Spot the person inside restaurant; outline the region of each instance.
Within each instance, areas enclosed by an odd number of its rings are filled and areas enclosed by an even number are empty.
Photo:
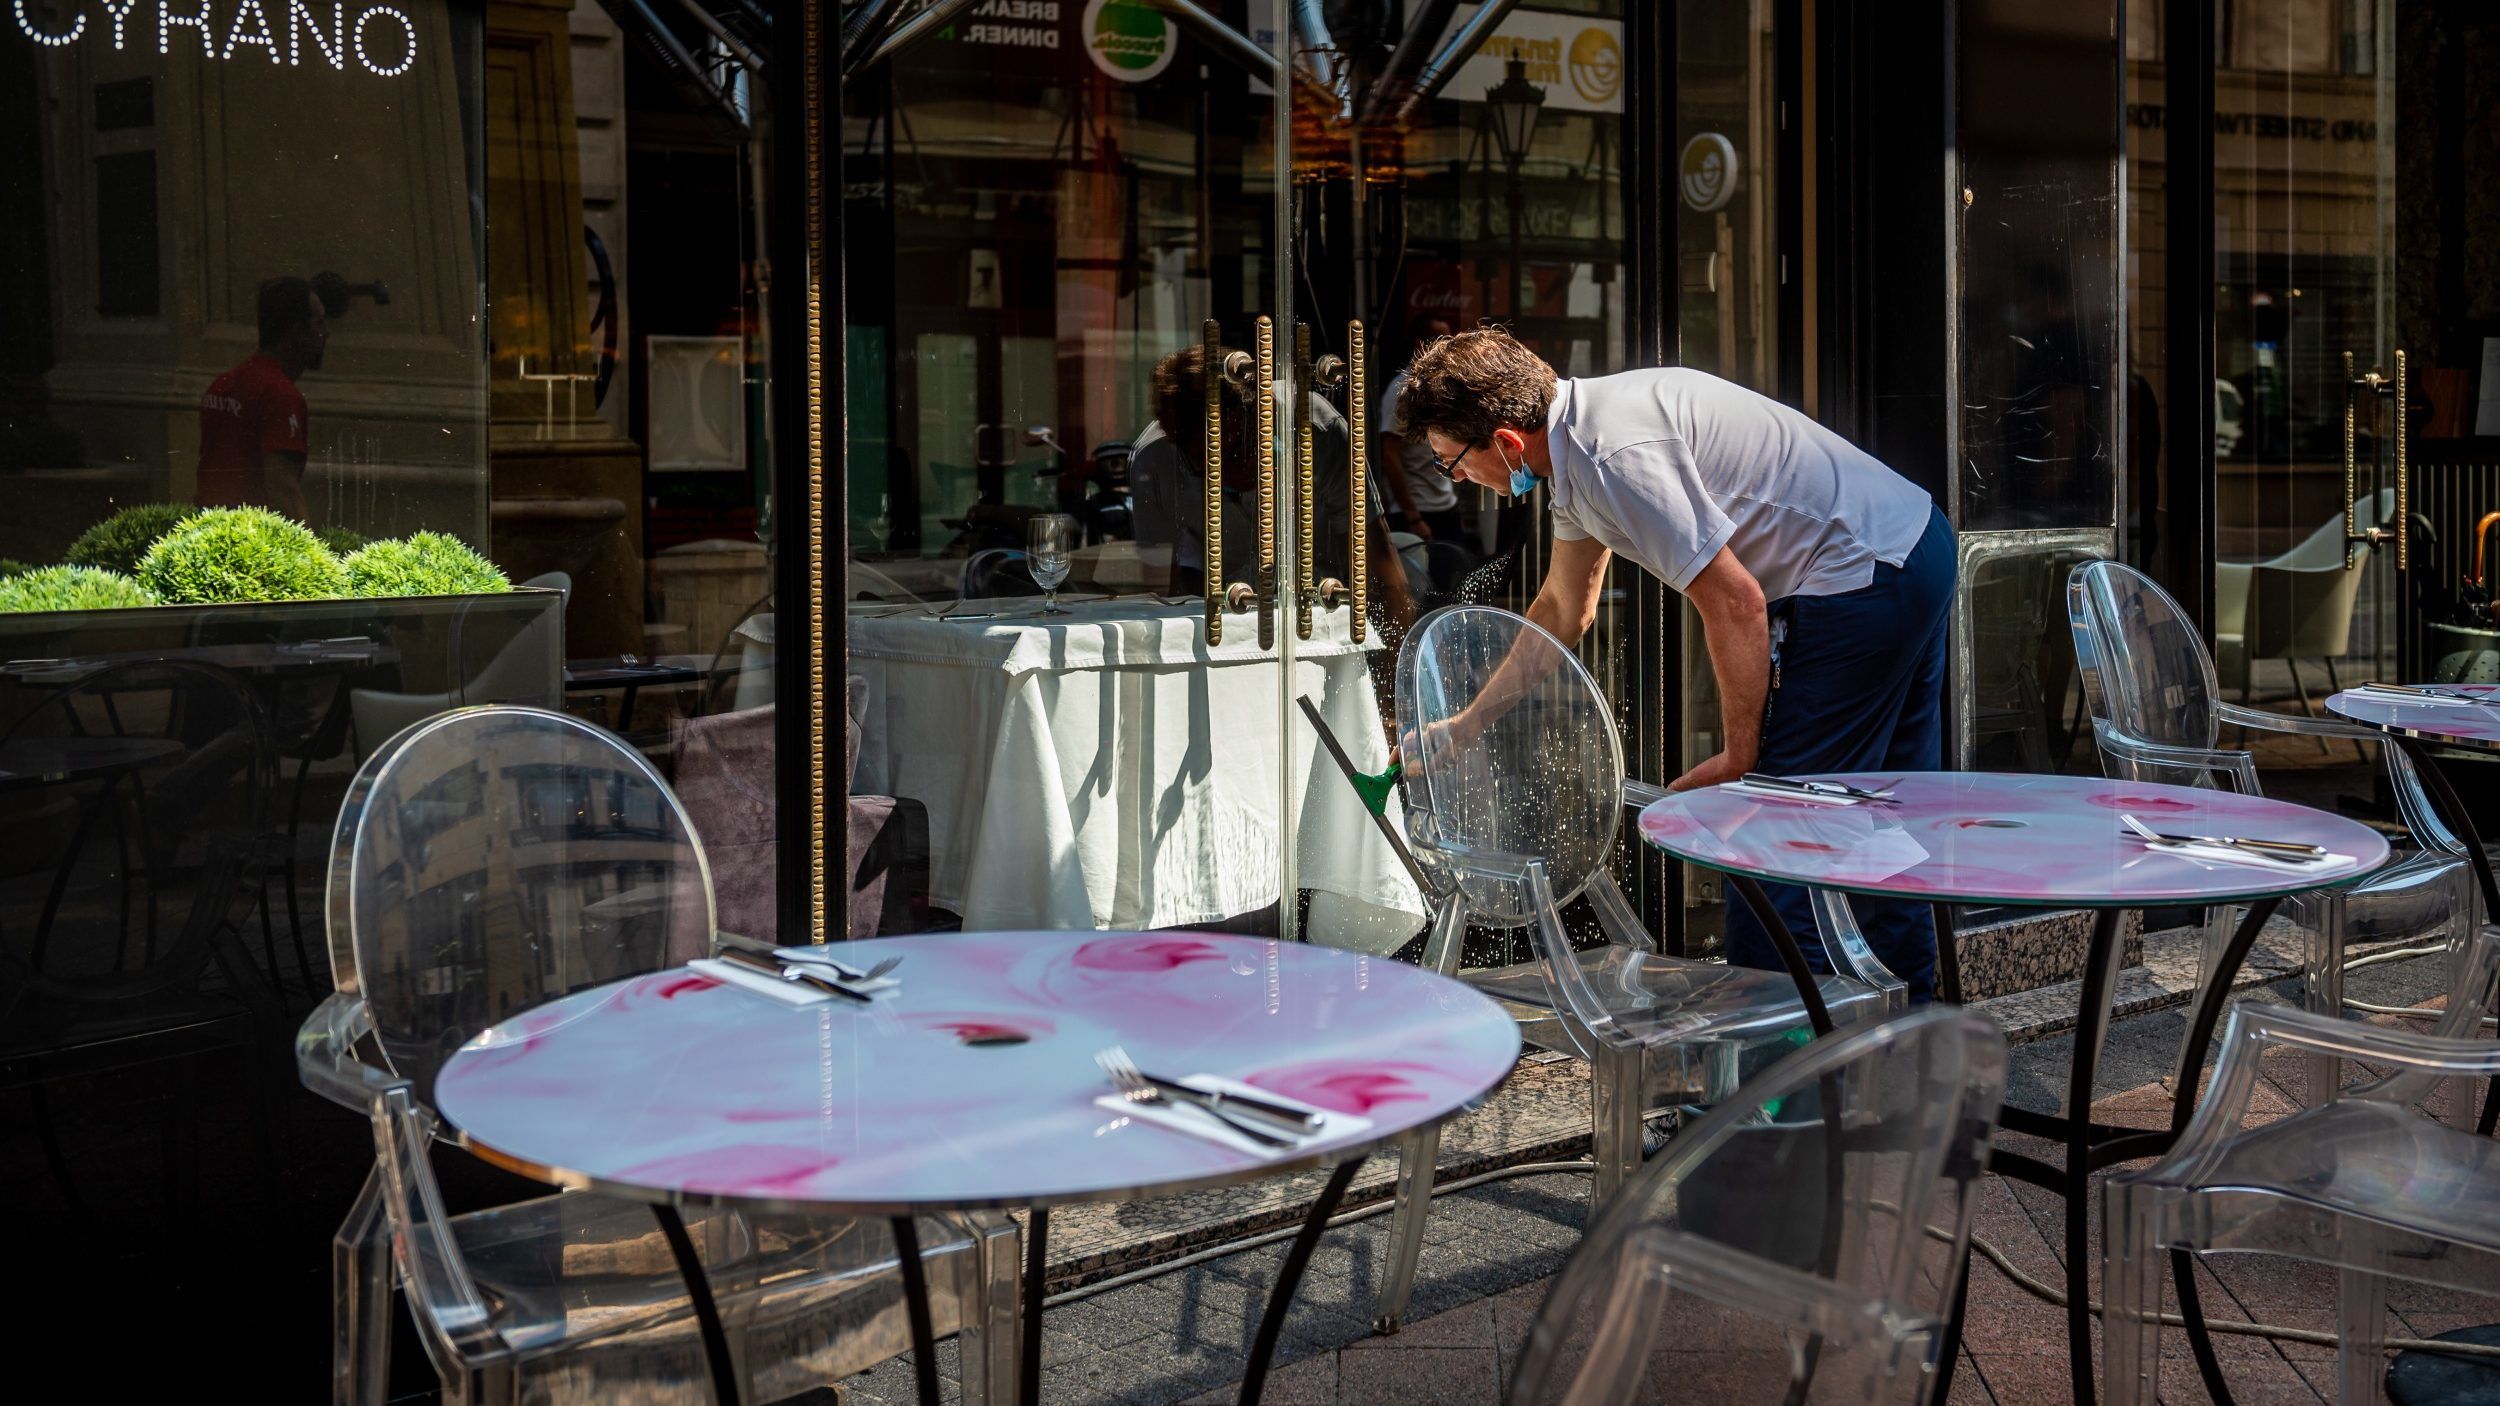
[[[202,507],[260,505],[303,522],[308,513],[304,484],[309,445],[308,408],[298,383],[305,373],[320,369],[329,335],[327,312],[309,279],[287,276],[264,280],[257,292],[258,349],[210,383],[199,402],[200,444],[195,500]]]
[[[1939,769],[1948,614],[1956,570],[1954,532],[1924,490],[1799,411],[1701,371],[1662,367],[1593,378],[1564,378],[1505,331],[1484,328],[1425,346],[1406,372],[1400,433],[1421,438],[1451,476],[1518,498],[1548,487],[1554,543],[1529,618],[1570,647],[1592,626],[1611,556],[1619,552],[1689,599],[1702,620],[1722,711],[1722,750],[1673,781],[1676,791],[1741,779],[1747,772],[1798,773]],[[1914,1002],[1933,997],[1936,937],[1926,905],[1866,900],[1858,912],[1875,953],[1908,983]],[[1488,683],[1476,705],[1444,724],[1462,747],[1532,684],[1524,668]],[[1725,945],[1734,964],[1778,970],[1774,943],[1746,908],[1731,906]],[[1775,886],[1773,899],[1819,969],[1829,971],[1804,890]]]

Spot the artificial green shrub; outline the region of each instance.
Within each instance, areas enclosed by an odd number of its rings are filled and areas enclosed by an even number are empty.
[[[377,541],[348,556],[345,564],[351,593],[365,597],[386,597],[502,593],[512,589],[510,581],[500,569],[456,537],[437,532],[418,532],[404,540]]]
[[[350,555],[371,543],[374,539],[351,529],[336,524],[317,529],[317,535],[324,546],[344,561]]]
[[[183,604],[301,600],[346,596],[348,576],[343,565],[307,527],[261,507],[215,508],[199,512],[159,539],[139,563],[138,580],[169,603]]]
[[[134,608],[157,604],[157,597],[139,582],[115,572],[79,565],[61,565],[34,569],[0,579],[0,613]]]
[[[0,579],[17,577],[38,569],[34,564],[11,558],[0,558]]]
[[[193,506],[173,503],[147,503],[126,507],[88,528],[65,552],[62,559],[65,564],[93,567],[127,575],[135,574],[140,560],[158,539],[201,510]]]

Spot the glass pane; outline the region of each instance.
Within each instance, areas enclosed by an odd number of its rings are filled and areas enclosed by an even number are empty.
[[[2335,679],[2393,676],[2396,594],[2391,552],[2363,551],[2347,570],[2345,549],[2347,372],[2393,371],[2394,242],[2392,81],[2376,75],[2376,7],[2317,1],[2283,6],[2232,5],[2215,75],[2216,405],[2216,663],[2225,695],[2284,711],[2310,712]],[[2254,737],[2271,791],[2328,805],[2375,789],[2367,758],[2351,747],[2328,749],[2309,739]],[[2354,403],[2355,514],[2393,526],[2392,418],[2378,396],[2360,392]]]
[[[1128,5],[1129,28],[1097,26],[1083,4],[995,7],[860,66],[847,78],[841,118],[847,289],[849,828],[853,935],[942,929],[1209,926],[1280,932],[1300,915],[1277,901],[1295,862],[1360,895],[1404,882],[1391,861],[1371,874],[1341,874],[1328,846],[1292,848],[1289,837],[1310,817],[1315,747],[1286,748],[1287,679],[1324,702],[1358,652],[1292,637],[1293,615],[1223,614],[1211,639],[1204,587],[1293,579],[1292,523],[1260,524],[1261,490],[1293,444],[1291,413],[1276,416],[1265,472],[1258,453],[1258,325],[1268,318],[1270,384],[1283,411],[1294,364],[1273,61],[1281,5],[1209,4],[1210,23]],[[1206,323],[1214,322],[1218,446],[1207,445]],[[1205,460],[1217,457],[1218,523],[1209,542]],[[1369,823],[1357,803],[1319,825],[1349,831]],[[1343,423],[1333,433],[1334,483],[1344,483]],[[1376,719],[1357,735],[1382,747]]]
[[[1383,74],[1402,34],[1391,28],[1367,35],[1346,20],[1332,37],[1356,92],[1372,87],[1389,95],[1368,123],[1328,122],[1326,154],[1298,152],[1308,186],[1332,222],[1354,214],[1348,163],[1329,163],[1358,129],[1364,155],[1366,238],[1332,239],[1329,258],[1312,260],[1306,295],[1333,321],[1370,308],[1375,475],[1385,477],[1381,526],[1405,570],[1387,603],[1385,665],[1416,615],[1460,600],[1525,610],[1543,580],[1548,552],[1544,493],[1521,503],[1449,480],[1420,438],[1399,434],[1396,378],[1422,344],[1484,323],[1504,326],[1566,378],[1610,375],[1633,365],[1624,199],[1625,7],[1616,0],[1579,0],[1511,11],[1470,51],[1457,46],[1478,7],[1462,4],[1420,50],[1418,69],[1449,74],[1436,90],[1418,93],[1415,72]],[[1579,651],[1627,735],[1644,724],[1633,691],[1641,573],[1619,564]],[[1527,959],[1524,935],[1476,933],[1463,954],[1470,966]],[[1516,104],[1496,103],[1494,90],[1515,79]],[[1379,710],[1394,713],[1381,666]]]
[[[1946,754],[1964,767],[2029,771],[2098,770],[2086,723],[2078,714],[2073,645],[2064,607],[2066,575],[2075,563],[2115,552],[2122,520],[2135,532],[2146,508],[2130,496],[2144,490],[2157,442],[2142,387],[2120,378],[2121,101],[2120,0],[2064,8],[2010,0],[1985,0],[1962,8],[1957,163],[1962,184],[1957,232],[1960,404],[1956,469],[1961,568],[1954,622],[1954,744]],[[2129,0],[2128,53],[2159,36],[2142,0]],[[2143,128],[2133,119],[2125,129],[2141,148]]]
[[[1690,0],[1677,6],[1676,130],[1678,145],[1677,241],[1682,362],[1771,396],[1778,396],[1779,251],[1776,214],[1777,170],[1775,7],[1766,3],[1736,5]],[[1681,767],[1689,769],[1715,755],[1721,748],[1720,699],[1700,615],[1678,595],[1669,603],[1683,618]],[[1723,879],[1713,871],[1685,867],[1686,951],[1698,954],[1717,941],[1723,918]]]

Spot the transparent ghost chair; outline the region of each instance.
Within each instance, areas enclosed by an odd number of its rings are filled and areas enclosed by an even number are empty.
[[[2380,1402],[2386,1371],[2386,1280],[2394,1278],[2486,1295],[2500,1294],[2500,1142],[2425,1118],[2412,1107],[2441,1079],[2500,1076],[2500,1043],[2360,1024],[2326,1013],[2252,1004],[2233,1009],[2210,1084],[2178,1141],[2161,1161],[2140,1171],[2112,1174],[2103,1186],[2106,1399],[2115,1406],[2154,1401],[2159,1388],[2162,1275],[2188,1276],[2187,1253],[2283,1255],[2338,1269],[2339,1400],[2348,1403]],[[2280,1050],[2339,1066],[2357,1063],[2378,1076],[2350,1087],[2331,1077],[2319,1102],[2281,1119],[2244,1129],[2267,1054]],[[2450,999],[2469,1025],[2489,989],[2495,963],[2480,947]],[[2188,1298],[2198,1365],[2215,1400],[2230,1399]]]
[[[2213,662],[2195,623],[2161,587],[2139,571],[2111,561],[2078,564],[2069,577],[2068,604],[2081,680],[2106,771],[2112,778],[2263,793],[2252,753],[2217,746],[2223,724],[2308,736],[2383,741],[2382,734],[2350,724],[2242,707],[2221,701]],[[2440,820],[2409,757],[2398,747],[2381,747],[2390,787],[2415,847],[2358,884],[2294,897],[2281,909],[2304,933],[2305,1008],[2332,1014],[2343,1010],[2347,943],[2403,940],[2443,948],[2452,964],[2477,942],[2485,920],[2463,841]],[[2205,924],[2205,975],[2210,979],[2233,923],[2218,909]],[[2322,1098],[2332,1060],[2308,1060],[2307,1099]],[[2470,1097],[2454,1103],[2460,1115],[2470,1109]]]
[[[1976,1201],[2007,1076],[2004,1040],[1987,1017],[1961,1009],[1931,1007],[1814,1043],[1763,1072],[1689,1128],[1610,1203],[1556,1279],[1524,1345],[1506,1398],[1515,1406],[1649,1402],[1917,1403],[1939,1398]]]
[[[658,969],[713,950],[714,902],[706,860],[675,798],[639,754],[582,720],[531,708],[481,707],[441,714],[396,734],[370,756],[349,788],[334,840],[327,904],[335,990],[298,1035],[298,1072],[311,1089],[371,1118],[377,1165],[334,1242],[334,1400],[379,1403],[387,1386],[393,1290],[402,1292],[449,1401],[708,1400],[711,1381],[685,1284],[648,1205],[578,1191],[452,1215],[427,1158],[439,1128],[430,1097],[441,1064],[482,1028],[577,989]],[[781,1399],[861,1370],[909,1347],[896,1254],[885,1222],[685,1208],[684,1213],[727,1327],[734,1361],[751,1400]],[[1013,1378],[1017,1231],[1003,1216],[925,1219],[918,1228],[938,1332],[961,1330],[967,1398]]]
[[[1616,725],[1594,681],[1573,654],[1535,624],[1509,611],[1469,605],[1438,610],[1418,621],[1401,648],[1396,681],[1406,829],[1428,887],[1433,914],[1423,962],[1500,1000],[1522,1024],[1523,1039],[1591,1061],[1593,1208],[1605,1201],[1641,1161],[1645,1112],[1724,1099],[1744,1075],[1816,1033],[1805,993],[1788,976],[1662,955],[1610,874],[1622,812],[1662,792],[1626,783]],[[1422,1242],[1439,1134],[1427,1129],[1402,1147],[1388,1271],[1376,1323],[1391,1332],[1403,1316]],[[1461,969],[1463,940],[1470,926],[1530,931],[1535,958],[1506,965]],[[1880,1017],[1889,998],[1868,982],[1827,975],[1812,987],[1830,1022]],[[1561,909],[1585,896],[1604,940],[1575,950],[1564,935]],[[1901,985],[1857,939],[1855,954],[1896,994]],[[1542,876],[1533,894],[1524,880],[1531,861]],[[1855,926],[1844,924],[1834,943],[1855,939]]]

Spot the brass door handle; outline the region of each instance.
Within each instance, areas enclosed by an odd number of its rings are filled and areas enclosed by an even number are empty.
[[[1221,346],[1220,324],[1213,318],[1202,321],[1200,376],[1203,386],[1204,423],[1202,457],[1204,532],[1202,539],[1202,586],[1206,636],[1210,647],[1221,644],[1225,598],[1222,519],[1223,407],[1223,383],[1229,367]]]
[[[1316,535],[1314,436],[1311,409],[1315,399],[1310,327],[1297,321],[1294,330],[1293,392],[1297,400],[1294,418],[1296,479],[1296,637],[1306,641],[1312,637],[1315,583],[1313,551]]]
[[[1351,584],[1332,578],[1322,581],[1318,589],[1322,602],[1333,605],[1338,597],[1348,597],[1350,639],[1357,644],[1364,642],[1367,630],[1368,502],[1368,415],[1365,329],[1360,319],[1349,321],[1347,357],[1341,361],[1333,356],[1323,358],[1314,372],[1319,384],[1327,388],[1342,383],[1348,386],[1348,416],[1350,439],[1348,497],[1348,559]]]
[[[1260,649],[1273,649],[1277,592],[1276,541],[1277,510],[1275,477],[1274,326],[1272,318],[1261,314],[1256,323],[1255,401],[1257,432],[1258,510],[1258,565],[1255,582]]]
[[[2394,352],[2395,375],[2391,378],[2374,369],[2356,377],[2353,353],[2343,352],[2344,382],[2343,451],[2344,466],[2346,570],[2356,567],[2362,546],[2395,543],[2397,570],[2409,570],[2409,369],[2406,351],[2399,349]],[[2362,396],[2393,398],[2395,500],[2395,521],[2392,527],[2383,525],[2364,530],[2359,527],[2357,508],[2358,480],[2357,437],[2358,403]]]

